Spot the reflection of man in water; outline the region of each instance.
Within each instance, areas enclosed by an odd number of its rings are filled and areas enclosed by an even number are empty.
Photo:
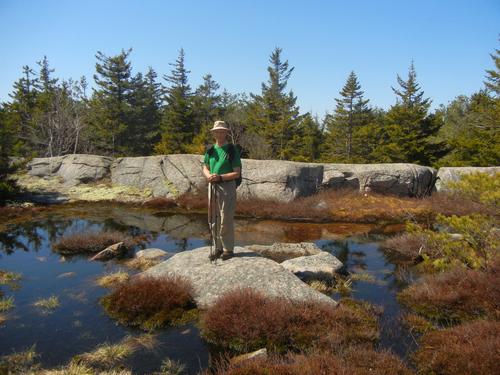
[[[203,172],[209,183],[209,202],[213,202],[216,204],[209,204],[209,210],[212,235],[215,240],[215,253],[211,255],[211,260],[216,259],[220,257],[224,260],[232,258],[234,249],[234,217],[236,202],[236,184],[235,180],[239,177],[241,170],[241,161],[238,148],[232,144],[228,143],[227,138],[229,130],[223,121],[215,121],[214,125],[211,131],[215,139],[215,144],[209,148],[205,154]]]

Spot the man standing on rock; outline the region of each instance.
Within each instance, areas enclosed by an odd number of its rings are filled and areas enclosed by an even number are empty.
[[[209,208],[209,222],[211,231],[215,244],[215,252],[210,254],[210,261],[214,260],[220,257],[224,260],[231,258],[234,253],[234,218],[236,202],[236,179],[239,178],[241,171],[241,161],[238,147],[227,141],[229,131],[224,121],[215,121],[211,131],[215,139],[215,144],[209,147],[204,156],[204,161],[203,172],[209,184]]]

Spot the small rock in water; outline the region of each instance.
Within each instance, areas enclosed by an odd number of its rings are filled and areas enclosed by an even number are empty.
[[[141,250],[136,253],[135,257],[138,258],[153,259],[166,256],[170,254],[169,253],[161,249],[155,248],[149,248],[147,249]]]
[[[107,260],[118,256],[124,253],[127,249],[123,242],[119,242],[119,243],[114,244],[105,249],[98,253],[89,260]]]
[[[57,276],[58,278],[62,278],[71,277],[75,276],[77,274],[74,272],[65,272],[67,273],[63,273]]]

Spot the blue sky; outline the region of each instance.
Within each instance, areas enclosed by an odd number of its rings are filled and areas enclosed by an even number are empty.
[[[131,59],[134,72],[143,71],[150,65],[161,75],[169,73],[181,47],[185,49],[191,87],[199,85],[204,74],[211,73],[216,81],[231,92],[260,92],[261,82],[267,80],[268,57],[276,45],[283,49],[283,56],[295,69],[288,85],[298,97],[301,112],[309,111],[321,117],[334,108],[334,100],[351,70],[356,72],[367,97],[372,105],[387,108],[396,101],[390,86],[396,86],[396,74],[406,76],[410,61],[414,61],[418,79],[426,95],[433,99],[433,107],[447,103],[459,94],[470,94],[483,86],[485,70],[493,67],[489,54],[499,47],[500,21],[500,0],[380,1],[248,1],[181,1],[83,0],[79,1],[57,0],[0,0],[0,101],[8,101],[13,82],[20,77],[23,64],[36,67],[36,62],[46,55],[58,78],[76,78],[85,75],[92,84],[97,50],[109,55],[118,54],[122,48],[133,48]]]

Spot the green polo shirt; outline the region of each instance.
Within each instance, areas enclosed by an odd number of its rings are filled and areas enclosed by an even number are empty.
[[[220,174],[224,174],[228,173],[233,172],[233,168],[241,167],[241,161],[239,152],[237,147],[234,147],[235,150],[232,164],[230,160],[229,162],[228,149],[233,146],[230,144],[226,144],[220,147],[214,144],[214,151],[210,157],[207,152],[205,152],[204,159],[204,163],[209,169],[211,173]]]

